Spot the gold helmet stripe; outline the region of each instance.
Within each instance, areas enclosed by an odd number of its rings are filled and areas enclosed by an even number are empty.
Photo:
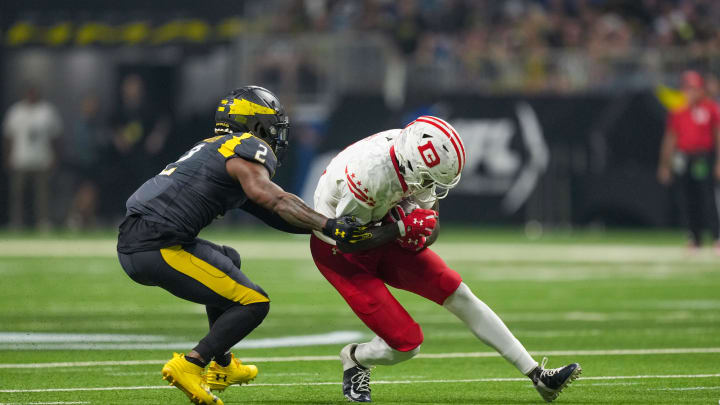
[[[250,116],[257,114],[276,114],[277,112],[271,108],[259,105],[248,100],[244,99],[234,99],[230,106],[229,115],[234,115],[234,114]]]

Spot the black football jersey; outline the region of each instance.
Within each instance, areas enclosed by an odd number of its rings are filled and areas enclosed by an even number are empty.
[[[126,202],[126,219],[120,227],[118,251],[125,253],[161,248],[176,244],[191,243],[200,231],[216,218],[225,214],[228,210],[241,207],[248,199],[238,181],[230,177],[226,170],[226,160],[236,157],[263,164],[272,178],[277,166],[277,160],[271,147],[262,140],[249,133],[237,133],[206,139],[196,144],[175,162],[168,165],[158,174],[143,184]]]

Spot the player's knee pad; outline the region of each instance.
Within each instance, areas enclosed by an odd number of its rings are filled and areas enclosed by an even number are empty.
[[[231,259],[232,262],[237,268],[241,268],[241,258],[239,254],[234,248],[227,246],[223,245],[222,248],[224,253],[227,257]]]
[[[415,350],[419,351],[419,347],[424,338],[423,335],[422,330],[418,324],[413,322],[404,328],[395,329],[388,335],[381,337],[386,341],[389,346],[397,351],[407,353]],[[414,354],[410,355],[410,358],[416,354],[417,352]]]

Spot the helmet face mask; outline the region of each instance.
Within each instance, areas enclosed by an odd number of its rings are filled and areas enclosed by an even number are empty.
[[[420,182],[412,181],[408,182],[406,177],[406,183],[411,191],[420,202],[431,202],[437,199],[444,199],[452,188],[459,182],[460,176],[457,177],[453,184],[440,184],[435,180],[431,176],[427,171],[422,171],[420,174]],[[425,193],[428,189],[429,193]]]
[[[277,158],[279,166],[288,146],[289,128],[290,124],[284,108],[275,95],[268,90],[257,86],[246,86],[232,91],[221,100],[215,115],[215,134],[226,134],[238,132],[250,132],[270,145]]]
[[[290,125],[287,116],[284,121],[281,121],[269,126],[268,132],[270,133],[269,138],[275,140],[271,145],[274,149],[278,162],[281,162],[284,158],[286,154],[288,146],[288,141],[289,129]]]

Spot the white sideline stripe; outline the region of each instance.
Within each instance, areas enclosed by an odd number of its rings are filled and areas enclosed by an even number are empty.
[[[715,390],[720,389],[720,386],[716,386],[706,387],[700,386],[702,387],[691,387],[669,388],[655,388],[649,389],[647,390],[660,391],[683,391],[704,390]]]
[[[59,401],[57,402],[39,402],[17,403],[0,403],[0,405],[62,405],[67,405],[74,404],[72,405],[81,404],[89,404],[90,402],[83,401],[79,402],[69,402]]]
[[[166,338],[162,336],[91,334],[67,334],[23,332],[0,332],[0,350],[181,350],[194,346],[197,342],[156,342]],[[253,339],[246,339],[232,347],[242,349],[331,345],[362,340],[365,336],[362,332],[354,331],[337,331],[322,334]],[[144,343],[128,343],[137,341]]]
[[[720,347],[713,348],[681,348],[647,349],[601,350],[578,350],[556,351],[531,351],[530,354],[538,356],[572,356],[576,355],[589,356],[616,355],[652,355],[675,354],[697,354],[720,353]],[[0,369],[24,369],[70,367],[122,366],[151,365],[161,365],[166,363],[167,359],[162,360],[142,360],[108,361],[64,362],[40,363],[0,363]],[[281,362],[324,361],[335,361],[339,359],[337,355],[326,355],[322,356],[298,356],[276,357],[243,357],[242,360],[247,363],[252,362]],[[436,359],[463,358],[478,358],[501,357],[498,352],[462,352],[456,353],[418,354],[415,358]]]
[[[27,389],[6,389],[0,390],[0,393],[25,393],[58,392],[97,391],[134,390],[139,390],[172,389],[172,386],[122,386],[118,387],[89,387],[67,388]],[[372,385],[400,384],[454,383],[497,382],[528,382],[527,378],[514,377],[516,378],[490,378],[468,379],[450,379],[428,380],[387,380],[373,381]],[[581,380],[608,380],[631,379],[656,379],[669,378],[673,379],[692,378],[709,378],[720,377],[720,374],[689,374],[687,375],[645,375],[623,376],[599,376],[581,377]],[[312,386],[335,385],[342,384],[334,380],[333,382],[309,382],[287,383],[262,383],[245,385],[245,387],[268,387],[291,386]]]

